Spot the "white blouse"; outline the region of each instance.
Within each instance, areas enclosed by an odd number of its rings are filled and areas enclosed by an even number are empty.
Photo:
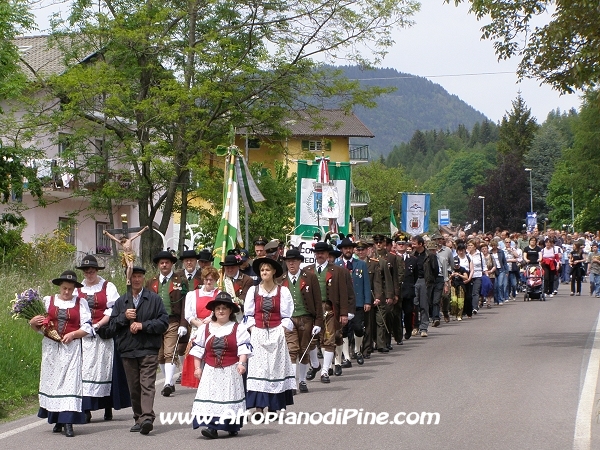
[[[91,322],[91,313],[88,305],[86,301],[80,298],[80,309],[79,313],[80,317],[80,329],[86,332],[91,335],[94,335],[94,333]],[[54,305],[60,309],[69,309],[74,307],[76,303],[77,296],[73,295],[71,300],[63,300],[56,296],[55,295],[54,301]],[[46,311],[48,311],[50,306],[51,296],[45,296],[43,299]]]
[[[293,331],[293,323],[290,318],[292,316],[294,309],[294,304],[292,296],[288,288],[284,286],[280,286],[280,316],[282,317],[281,324],[290,331]],[[275,295],[275,290],[269,293],[260,285],[256,286],[253,286],[248,290],[244,304],[244,310],[246,325],[247,328],[257,325],[254,317],[255,313],[255,302],[254,297],[256,288],[259,288],[258,294],[261,296]]]
[[[209,340],[211,336],[218,337],[223,337],[228,335],[232,332],[235,322],[230,321],[223,326],[217,326],[213,321],[207,324],[203,324],[198,330],[196,336],[193,340],[193,344],[189,354],[200,359],[204,356],[206,344],[205,336],[207,325],[209,328]],[[245,327],[239,324],[237,328],[236,337],[238,347],[237,356],[245,354],[251,356],[250,335]]]
[[[107,307],[104,312],[104,316],[110,316],[112,312],[112,308],[117,300],[120,296],[115,285],[111,282],[108,282],[106,287],[107,303]],[[99,276],[98,277],[99,282],[91,286],[86,285],[84,279],[83,283],[83,287],[78,289],[78,290],[87,295],[90,294],[94,294],[101,291],[103,284],[106,280]]]

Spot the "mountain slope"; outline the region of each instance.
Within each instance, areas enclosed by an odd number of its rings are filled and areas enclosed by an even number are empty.
[[[424,78],[399,72],[394,69],[386,68],[364,71],[357,67],[339,67],[349,79],[359,79],[363,85],[393,86],[397,91],[376,98],[377,107],[372,109],[358,107],[353,111],[376,136],[372,139],[357,139],[352,142],[370,144],[372,158],[380,155],[387,156],[396,144],[409,141],[416,130],[444,130],[455,131],[461,123],[471,130],[473,125],[486,119],[484,115],[454,95],[449,94],[444,88]]]

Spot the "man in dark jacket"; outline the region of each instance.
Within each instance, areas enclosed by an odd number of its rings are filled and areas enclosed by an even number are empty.
[[[145,269],[134,266],[131,278],[132,291],[120,297],[113,307],[109,325],[109,331],[114,337],[123,362],[130,394],[135,423],[130,431],[147,434],[152,430],[155,417],[153,406],[155,395],[155,383],[158,364],[158,353],[162,343],[163,336],[169,325],[169,317],[165,309],[161,298],[156,294],[143,288]]]

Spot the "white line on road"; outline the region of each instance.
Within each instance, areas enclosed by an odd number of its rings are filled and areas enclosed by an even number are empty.
[[[0,440],[12,436],[21,432],[29,430],[36,427],[40,426],[45,423],[47,423],[47,420],[43,419],[41,419],[34,422],[14,429],[0,434]]]
[[[588,363],[587,369],[579,400],[576,418],[573,448],[575,450],[589,450],[591,447],[591,429],[593,410],[600,365],[600,313],[596,323],[596,328]]]
[[[45,423],[47,423],[47,419],[41,419],[28,424],[0,434],[0,440],[1,440],[14,435],[34,428],[40,426]],[[160,385],[164,381],[164,377],[155,381],[156,385]]]

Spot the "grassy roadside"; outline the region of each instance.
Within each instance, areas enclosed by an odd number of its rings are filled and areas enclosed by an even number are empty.
[[[37,398],[39,383],[41,356],[41,344],[42,336],[32,330],[25,319],[12,319],[10,309],[16,293],[20,293],[29,288],[38,289],[41,297],[58,293],[58,288],[50,282],[66,269],[74,269],[75,263],[73,254],[67,254],[58,260],[54,258],[50,261],[40,261],[37,268],[30,268],[2,265],[0,269],[0,348],[3,352],[0,361],[0,422],[4,422],[37,412],[38,407]],[[108,267],[99,274],[115,283],[120,292],[124,292],[125,280],[119,267],[112,270]]]

